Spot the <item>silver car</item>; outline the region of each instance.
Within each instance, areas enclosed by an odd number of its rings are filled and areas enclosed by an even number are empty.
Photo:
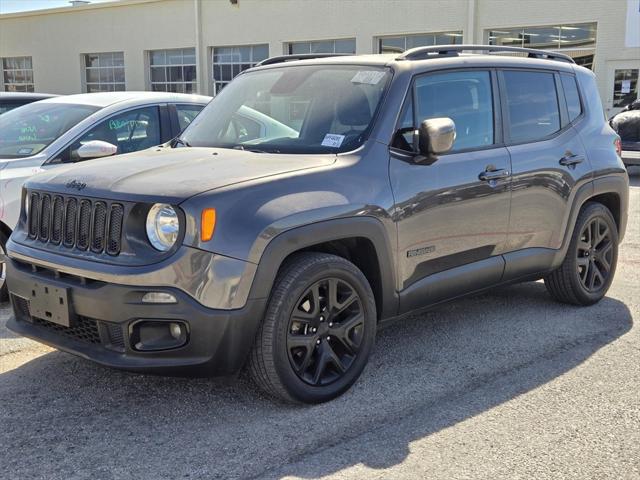
[[[37,173],[68,164],[111,155],[134,152],[165,143],[179,134],[209,101],[211,97],[159,92],[107,92],[103,93],[83,94],[52,98],[20,107],[0,116],[0,301],[6,298],[4,258],[6,243],[18,220],[22,186],[25,180]]]

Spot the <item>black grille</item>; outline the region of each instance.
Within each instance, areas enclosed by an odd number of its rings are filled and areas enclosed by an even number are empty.
[[[18,320],[27,321],[31,321],[30,317],[29,302],[25,299],[16,295],[11,294],[11,298],[16,316]]]
[[[82,250],[87,250],[89,243],[90,228],[91,216],[91,202],[85,199],[80,201],[77,239],[76,247]]]
[[[120,352],[125,352],[125,334],[123,326],[115,323],[101,322],[87,317],[79,316],[75,318],[71,327],[67,327],[36,317],[31,316],[29,304],[29,300],[11,293],[11,299],[16,318],[16,320],[29,323],[40,328],[48,330],[69,338],[85,343],[96,345],[100,344],[109,349]],[[100,323],[103,328],[104,342],[100,336]]]
[[[67,200],[66,207],[66,213],[64,227],[64,246],[70,248],[74,246],[75,242],[76,219],[77,211],[77,202],[75,198],[71,198]]]
[[[124,217],[124,206],[116,203],[110,204],[105,201],[95,201],[85,198],[64,197],[59,195],[51,195],[47,193],[33,192],[30,196],[28,219],[28,227],[29,237],[45,243],[83,250],[90,250],[95,253],[105,253],[116,256],[121,252],[122,228]]]
[[[117,255],[120,251],[120,244],[122,225],[124,214],[124,208],[118,204],[111,205],[111,207],[108,237],[106,249],[107,253],[111,255]]]
[[[51,215],[51,199],[49,195],[44,195],[41,200],[41,205],[40,214],[41,220],[39,223],[39,239],[46,241],[49,239],[49,230]]]
[[[59,196],[55,196],[53,204],[53,214],[51,227],[50,242],[56,244],[60,244],[62,239],[62,235],[64,215],[64,200]]]
[[[36,317],[32,317],[32,322],[33,324],[47,329],[82,342],[93,344],[100,344],[101,342],[98,327],[96,321],[85,317],[78,317],[76,318],[72,327],[67,327],[44,320]]]
[[[122,325],[110,323],[102,322],[107,328],[109,339],[109,348],[116,350],[123,351],[125,350],[125,342],[123,330]]]

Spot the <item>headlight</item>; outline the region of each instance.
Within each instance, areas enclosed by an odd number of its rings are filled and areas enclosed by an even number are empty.
[[[177,214],[173,207],[167,204],[154,204],[148,214],[146,224],[146,230],[148,238],[152,246],[160,251],[167,251],[174,245],[177,240],[179,233],[179,219]]]

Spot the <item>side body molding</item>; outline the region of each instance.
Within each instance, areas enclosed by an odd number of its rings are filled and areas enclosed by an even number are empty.
[[[268,297],[280,267],[287,257],[293,253],[316,244],[350,238],[363,238],[370,241],[375,249],[380,273],[379,310],[378,315],[380,320],[396,316],[398,311],[398,298],[395,288],[395,272],[392,247],[382,222],[373,217],[362,216],[356,217],[342,218],[314,223],[289,230],[278,235],[268,243],[260,259],[250,292],[249,298],[258,299]]]

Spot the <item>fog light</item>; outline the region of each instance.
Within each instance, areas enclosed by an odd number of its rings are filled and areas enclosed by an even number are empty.
[[[176,304],[177,300],[175,296],[169,293],[163,292],[148,292],[142,296],[142,302],[145,303],[170,304]]]
[[[188,332],[187,325],[182,322],[159,321],[149,320],[140,320],[131,325],[130,331],[131,343],[137,351],[153,351],[173,349],[184,346],[188,340]]]
[[[171,323],[169,326],[170,333],[173,338],[175,339],[179,339],[181,338],[183,334],[183,330],[181,325],[177,323]]]

